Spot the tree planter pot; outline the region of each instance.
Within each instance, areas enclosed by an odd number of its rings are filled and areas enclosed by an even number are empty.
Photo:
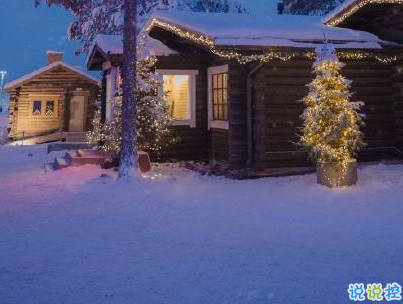
[[[144,174],[145,173],[149,172],[151,169],[152,168],[150,158],[148,153],[146,152],[139,151],[138,154],[138,161],[140,172]]]
[[[317,180],[318,184],[324,185],[331,188],[335,187],[339,187],[350,186],[356,185],[357,181],[357,162],[354,158],[347,163],[346,169],[341,164],[332,162],[317,162]]]

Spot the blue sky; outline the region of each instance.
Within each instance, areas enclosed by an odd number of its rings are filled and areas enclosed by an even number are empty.
[[[75,56],[74,51],[80,45],[76,42],[67,40],[67,29],[72,19],[70,13],[58,7],[49,7],[45,5],[35,8],[34,4],[34,0],[0,0],[0,70],[7,70],[8,73],[6,81],[10,81],[45,65],[46,63],[46,51],[50,49],[65,52],[65,61],[75,66],[85,68],[84,61],[84,56]]]

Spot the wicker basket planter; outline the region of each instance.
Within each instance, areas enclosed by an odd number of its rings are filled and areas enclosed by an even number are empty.
[[[317,162],[317,180],[318,184],[324,185],[331,188],[335,187],[339,187],[350,186],[356,185],[357,181],[357,162],[354,158],[347,163],[346,169],[341,164],[337,163],[329,162]]]

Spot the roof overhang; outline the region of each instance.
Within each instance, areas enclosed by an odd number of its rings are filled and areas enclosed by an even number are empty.
[[[97,45],[95,45],[90,51],[87,58],[86,63],[88,71],[89,70],[97,71],[102,70],[102,63],[106,61],[107,61],[107,54]]]
[[[108,62],[112,63],[112,65],[118,65],[122,63],[123,59],[123,37],[120,35],[112,35],[100,34],[95,37],[94,42],[90,49],[86,60],[87,68],[90,70],[103,70],[103,63]],[[145,36],[145,41],[140,41],[140,34],[138,38],[140,46],[144,42],[143,48],[144,52],[138,52],[138,58],[150,54],[157,56],[167,56],[177,54],[174,50],[167,48],[162,42]]]
[[[396,42],[403,43],[403,0],[347,0],[347,1],[331,12],[325,17],[324,22],[327,25],[333,27],[343,27],[356,30],[367,31],[377,35],[382,39]]]
[[[185,42],[194,44],[209,50],[232,47],[241,49],[253,47],[262,49],[273,47],[316,48],[317,44],[321,44],[326,41],[335,44],[337,48],[352,49],[373,49],[382,48],[380,39],[375,35],[365,32],[346,29],[329,27],[321,23],[321,19],[307,16],[278,16],[271,18],[253,17],[240,14],[225,18],[218,14],[211,14],[180,12],[164,12],[155,15],[149,20],[144,29],[150,36],[159,40],[170,47],[176,44],[181,45]],[[238,27],[234,24],[240,23]],[[177,41],[172,41],[175,37]]]
[[[234,59],[243,64],[255,61],[266,62],[277,59],[285,61],[301,55],[313,59],[315,47],[324,43],[332,43],[338,51],[341,59],[352,60],[374,59],[386,64],[399,60],[402,51],[398,44],[380,40],[377,36],[366,32],[340,28],[333,28],[322,24],[319,28],[313,26],[313,31],[298,35],[299,39],[295,38],[295,34],[285,31],[284,37],[271,35],[272,31],[283,30],[275,21],[273,26],[259,36],[245,38],[239,33],[237,38],[234,32],[227,38],[222,31],[217,34],[215,24],[210,24],[207,19],[208,28],[200,26],[205,16],[199,16],[199,23],[195,22],[192,18],[184,19],[177,16],[154,15],[148,22],[144,29],[150,36],[159,40],[167,46],[185,54],[187,48],[193,48],[194,50],[208,52],[225,60],[230,60]],[[248,28],[244,28],[242,33],[247,33]]]
[[[358,12],[364,8],[370,5],[378,4],[383,5],[392,4],[403,5],[403,0],[347,0],[346,2],[337,7],[327,15],[325,16],[324,23],[330,26],[338,26],[344,22]]]

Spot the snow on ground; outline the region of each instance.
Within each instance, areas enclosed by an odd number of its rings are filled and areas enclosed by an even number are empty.
[[[0,151],[0,304],[55,304],[109,303],[124,304],[157,304],[316,303],[350,303],[347,291],[349,283],[403,283],[403,203],[403,166],[368,166],[360,170],[360,184],[355,188],[332,190],[316,185],[314,175],[272,179],[237,181],[214,177],[203,177],[184,169],[163,167],[155,176],[138,182],[116,181],[114,171],[104,171],[94,166],[66,169],[54,172],[45,172],[42,165],[50,158],[45,154],[46,146],[17,147],[1,146]]]

